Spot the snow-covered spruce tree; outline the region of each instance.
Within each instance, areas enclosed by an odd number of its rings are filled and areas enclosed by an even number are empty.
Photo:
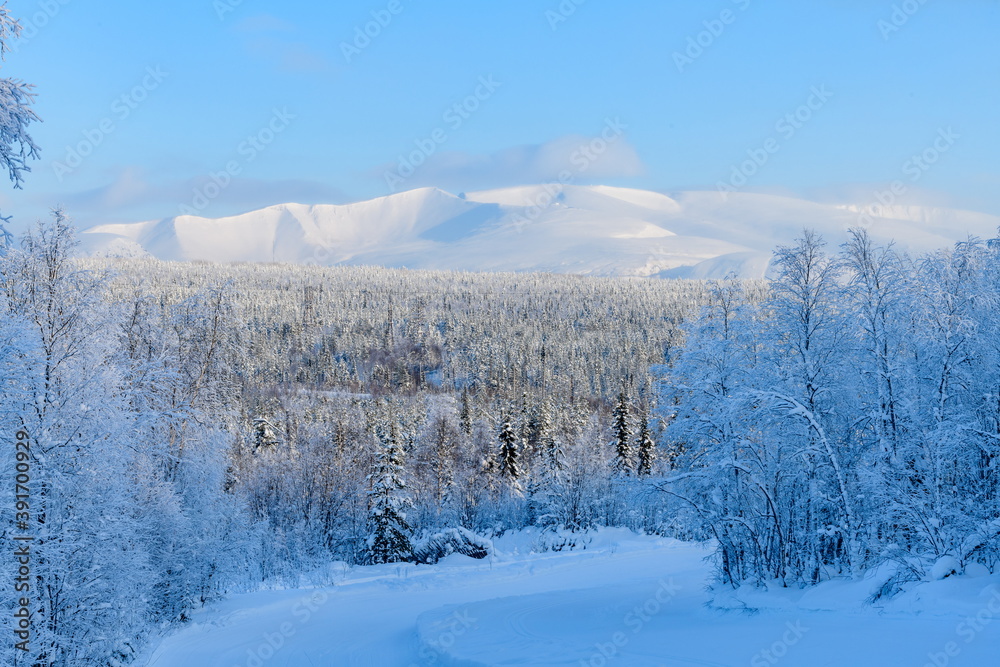
[[[369,562],[379,564],[407,561],[411,558],[410,528],[406,520],[406,514],[411,502],[406,494],[406,484],[404,480],[404,455],[395,421],[393,419],[377,454],[374,470],[369,477],[370,486],[369,501],[369,519],[370,533],[368,543]]]
[[[628,395],[624,388],[618,396],[613,412],[614,445],[615,450],[613,467],[619,475],[631,475],[634,469],[632,445],[632,436],[631,413]]]
[[[520,495],[522,491],[521,483],[522,473],[520,460],[521,446],[518,430],[509,411],[501,417],[501,424],[497,438],[499,443],[497,474],[510,493],[514,495]]]
[[[639,418],[639,430],[636,443],[637,455],[637,474],[641,477],[646,477],[651,476],[656,458],[656,446],[650,426],[649,421],[649,417],[645,408],[640,411]]]

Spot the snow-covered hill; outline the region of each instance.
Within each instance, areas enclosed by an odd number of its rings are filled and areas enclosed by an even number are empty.
[[[564,186],[540,185],[454,195],[435,188],[425,188],[347,205],[284,204],[218,220],[185,215],[140,223],[103,225],[87,230],[83,238],[89,252],[114,255],[148,253],[160,259],[344,264],[484,271],[541,271],[594,275],[717,278],[732,272],[749,278],[765,275],[773,246],[792,241],[805,226],[818,230],[832,243],[841,243],[849,227],[864,225],[877,239],[894,239],[917,253],[950,244],[971,235],[993,238],[1000,223],[1000,217],[959,210],[923,207],[873,207],[823,204],[793,198],[743,193],[683,192],[671,197],[654,192],[602,186]]]

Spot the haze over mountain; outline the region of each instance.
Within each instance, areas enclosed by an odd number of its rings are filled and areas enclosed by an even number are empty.
[[[84,248],[91,253],[120,255],[147,254],[166,260],[188,260],[341,264],[482,271],[536,271],[611,276],[720,278],[732,272],[743,277],[765,276],[774,246],[793,241],[805,226],[819,231],[832,245],[842,242],[849,227],[865,226],[877,240],[895,240],[910,251],[925,252],[973,236],[992,238],[1000,224],[1000,217],[962,210],[912,206],[879,207],[824,204],[786,197],[745,193],[681,192],[672,197],[653,192],[602,186],[541,185],[510,188],[456,195],[432,187],[346,205],[281,204],[235,216],[215,219],[184,215],[139,223],[99,225],[84,232]]]

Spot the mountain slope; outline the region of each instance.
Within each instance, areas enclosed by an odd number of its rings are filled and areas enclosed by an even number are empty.
[[[865,222],[876,239],[897,239],[910,250],[921,253],[971,236],[992,237],[1000,223],[1000,217],[958,210],[920,207],[892,207],[873,211],[856,206],[836,206],[783,197],[742,193],[684,192],[672,198],[658,193],[613,187],[541,185],[455,195],[430,187],[348,205],[284,204],[221,219],[182,216],[131,224],[100,225],[84,233],[86,249],[97,254],[149,254],[166,260],[186,260],[358,264],[486,271],[541,271],[595,275],[719,278],[732,272],[749,278],[765,274],[773,246],[793,241],[805,226],[816,229],[833,244],[842,242],[848,228]]]

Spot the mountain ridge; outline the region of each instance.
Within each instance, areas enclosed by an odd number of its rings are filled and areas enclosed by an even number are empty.
[[[761,277],[767,273],[773,247],[792,242],[806,226],[817,230],[833,245],[844,241],[847,229],[864,221],[879,242],[894,239],[911,251],[924,252],[975,236],[992,237],[1000,225],[1000,216],[938,207],[900,206],[885,208],[847,204],[827,204],[773,195],[687,191],[670,196],[657,192],[605,186],[538,185],[453,194],[437,188],[421,188],[346,205],[280,203],[243,214],[214,218],[185,215],[141,222],[99,225],[83,232],[85,251],[100,255],[150,255],[163,260],[233,262],[284,262],[328,265],[367,264],[395,267],[489,271],[540,271],[589,275],[676,278]]]

